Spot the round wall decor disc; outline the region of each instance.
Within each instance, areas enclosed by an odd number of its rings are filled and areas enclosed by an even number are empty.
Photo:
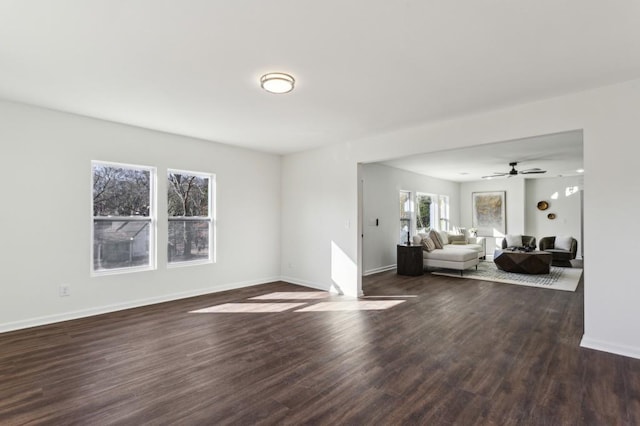
[[[537,203],[537,208],[540,210],[546,210],[549,206],[547,202],[545,201],[541,201]]]
[[[553,213],[549,213],[547,216],[548,219],[552,220],[556,218],[556,215]]]

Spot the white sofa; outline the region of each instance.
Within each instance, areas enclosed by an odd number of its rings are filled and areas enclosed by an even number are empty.
[[[460,270],[461,274],[463,270],[478,265],[479,259],[485,257],[485,250],[484,245],[481,240],[475,239],[470,241],[463,236],[452,236],[443,232],[438,232],[444,244],[442,249],[435,249],[431,251],[423,250],[423,266],[426,268],[443,268]],[[419,234],[413,237],[413,243],[419,246],[422,242],[422,238],[427,238],[428,234]]]

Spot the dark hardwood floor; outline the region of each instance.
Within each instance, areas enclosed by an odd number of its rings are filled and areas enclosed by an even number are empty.
[[[253,424],[588,425],[640,425],[640,361],[578,347],[583,331],[583,304],[582,283],[576,293],[435,276],[405,277],[388,272],[365,278],[366,302],[403,301],[395,306],[355,304],[344,298],[293,300],[247,300],[274,292],[309,292],[313,290],[283,283],[269,284],[8,333],[0,334],[0,424],[104,425],[179,424],[249,425]],[[246,304],[238,308],[256,309],[247,303],[259,303],[275,309],[283,303],[303,303],[319,310],[299,313],[294,307],[283,312],[194,313],[190,311],[228,303]],[[384,310],[346,310],[379,306]]]

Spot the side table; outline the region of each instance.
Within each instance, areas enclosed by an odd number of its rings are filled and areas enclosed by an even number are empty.
[[[415,276],[424,275],[423,260],[423,249],[421,245],[415,245],[397,244],[397,274],[402,275]]]

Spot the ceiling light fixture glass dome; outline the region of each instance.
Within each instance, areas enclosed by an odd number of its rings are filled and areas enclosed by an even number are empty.
[[[271,93],[278,94],[282,94],[287,93],[293,90],[295,82],[295,79],[291,75],[284,73],[270,73],[263,75],[260,79],[260,83],[262,88],[267,91]]]

